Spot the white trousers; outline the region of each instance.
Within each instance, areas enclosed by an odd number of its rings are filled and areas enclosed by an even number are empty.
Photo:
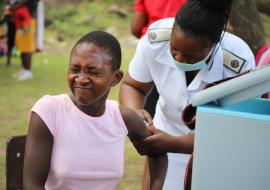
[[[190,156],[191,155],[183,154],[178,154],[168,153],[168,161],[169,159],[168,165],[168,169],[165,181],[163,188],[163,190],[182,190],[184,189],[184,185],[185,173],[188,160]]]

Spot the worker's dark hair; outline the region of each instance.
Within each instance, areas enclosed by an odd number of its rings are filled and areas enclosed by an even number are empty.
[[[175,22],[185,34],[200,38],[207,40],[212,43],[216,43],[220,40],[223,30],[225,30],[229,15],[231,6],[232,4],[232,0],[188,0],[177,13],[176,17]]]
[[[93,31],[86,34],[79,39],[74,46],[71,52],[72,53],[74,49],[77,45],[82,43],[93,44],[101,48],[105,49],[112,59],[111,60],[112,68],[113,70],[117,70],[120,69],[122,56],[120,44],[118,40],[112,35],[106,32],[102,31]]]

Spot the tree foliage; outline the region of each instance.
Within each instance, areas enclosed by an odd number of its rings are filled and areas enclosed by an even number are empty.
[[[270,16],[270,0],[256,0],[256,4],[260,12],[264,13]]]
[[[261,17],[255,2],[254,0],[235,0],[234,2],[233,0],[233,5],[231,11],[230,20],[231,24],[233,27],[233,33],[240,37],[245,41],[246,41],[251,48],[254,54],[256,54],[259,48],[264,44],[265,44],[265,36],[264,29]]]

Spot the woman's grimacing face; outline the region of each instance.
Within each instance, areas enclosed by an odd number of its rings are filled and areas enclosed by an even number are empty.
[[[179,29],[181,28],[175,24],[174,24],[170,40],[170,47],[171,53],[175,60],[179,62],[185,63],[192,64],[196,63],[204,59],[208,55],[211,50],[213,46],[207,45],[206,46],[204,41],[197,39],[199,38],[192,38],[191,36],[187,35]]]
[[[97,46],[93,44],[81,43],[76,46],[72,52],[70,57],[70,61],[68,71],[67,79],[69,88],[73,94],[75,103],[86,105],[90,105],[95,103],[101,100],[106,100],[111,87],[115,85],[116,79],[116,73],[119,71],[113,71],[111,61],[112,57],[108,54],[106,50]]]

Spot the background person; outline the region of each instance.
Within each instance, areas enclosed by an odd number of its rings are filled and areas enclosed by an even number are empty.
[[[16,28],[16,34],[15,38],[16,48],[21,52],[21,56],[22,70],[21,70],[13,75],[15,77],[20,81],[23,81],[28,80],[32,78],[31,63],[32,65],[32,55],[36,50],[36,16],[38,1],[40,0],[16,0],[11,6],[11,11],[13,12],[21,7],[26,6],[28,9],[31,16],[31,22],[30,20],[29,30],[25,28],[21,32],[22,28]]]
[[[193,152],[194,135],[181,120],[182,111],[190,102],[190,98],[195,94],[203,89],[207,84],[228,77],[233,76],[255,67],[255,62],[253,54],[247,44],[239,38],[225,31],[232,1],[228,0],[217,1],[215,0],[189,0],[180,9],[175,18],[169,18],[160,20],[152,24],[149,28],[147,34],[139,42],[134,56],[129,66],[128,73],[125,77],[121,85],[120,94],[120,103],[133,109],[145,120],[152,125],[152,119],[149,113],[143,109],[145,100],[149,92],[155,83],[160,96],[157,104],[156,112],[153,122],[158,129],[152,130],[153,135],[147,138],[140,147],[141,153],[151,153],[172,152],[168,154],[169,160],[168,170],[163,190],[176,190],[183,189],[186,164],[189,157],[188,153]]]
[[[6,2],[8,2],[8,6],[6,8],[6,15],[7,33],[7,45],[8,49],[7,54],[7,60],[6,65],[9,66],[11,65],[11,62],[12,52],[15,46],[15,39],[16,29],[12,14],[11,13],[10,9],[10,5],[14,3],[12,0],[10,0]]]
[[[186,1],[187,0],[135,0],[134,5],[133,12],[134,10],[133,18],[131,24],[131,31],[134,36],[138,38],[142,37],[146,32],[149,26],[154,22],[160,19],[170,17],[175,17],[176,14],[179,9]]]
[[[5,13],[4,9],[5,11],[6,1],[4,0],[0,0],[0,57],[4,56],[7,52],[6,38],[7,32],[5,23],[6,21],[5,17]],[[1,65],[1,60],[0,63]]]

